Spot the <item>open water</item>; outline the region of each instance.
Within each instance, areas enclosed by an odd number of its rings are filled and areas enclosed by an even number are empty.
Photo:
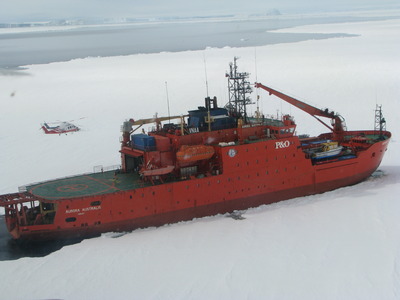
[[[285,33],[269,32],[272,30],[310,24],[333,23],[387,19],[387,17],[365,17],[361,18],[353,17],[340,17],[286,18],[278,17],[251,20],[211,21],[154,23],[107,26],[84,26],[73,29],[52,31],[9,33],[3,33],[0,28],[0,69],[10,69],[26,65],[65,61],[78,58],[114,56],[144,53],[173,52],[192,50],[202,50],[208,47],[252,47],[271,44],[295,42],[312,39],[323,39],[335,37],[352,36],[344,33],[330,34],[296,33]]]
[[[60,241],[44,242],[32,244],[19,244],[13,240],[11,238],[8,232],[5,224],[4,215],[0,216],[0,261],[18,259],[22,257],[42,257],[60,249],[65,246],[80,242],[82,240],[72,240]]]

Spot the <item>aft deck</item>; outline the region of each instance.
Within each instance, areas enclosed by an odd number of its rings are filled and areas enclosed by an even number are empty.
[[[45,199],[52,200],[64,199],[97,195],[111,193],[119,191],[124,191],[141,187],[148,185],[148,184],[141,181],[137,173],[126,173],[124,174],[113,171],[108,171],[106,172],[94,173],[79,175],[72,177],[48,181],[26,186],[27,191],[34,195]]]

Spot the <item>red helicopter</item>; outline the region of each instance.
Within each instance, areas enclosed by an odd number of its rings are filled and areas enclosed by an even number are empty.
[[[45,122],[44,122],[41,127],[45,133],[46,134],[58,134],[60,135],[65,133],[66,134],[72,132],[76,132],[80,130],[81,129],[77,126],[71,123],[67,122],[59,122],[57,126],[50,126]]]

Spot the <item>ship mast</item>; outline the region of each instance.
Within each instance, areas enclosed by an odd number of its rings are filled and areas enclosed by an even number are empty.
[[[382,112],[381,105],[377,105],[375,111],[375,126],[374,130],[377,131],[379,131],[379,135],[382,136],[382,132],[385,131],[386,131],[386,122],[383,116]]]
[[[238,119],[242,118],[246,124],[247,122],[247,116],[246,105],[251,104],[251,101],[248,95],[253,91],[248,80],[250,74],[245,72],[237,72],[237,61],[238,57],[234,57],[234,62],[230,64],[230,72],[225,74],[228,79],[229,103],[225,106],[229,111],[230,115]]]

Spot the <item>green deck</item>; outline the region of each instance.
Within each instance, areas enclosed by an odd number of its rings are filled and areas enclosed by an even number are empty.
[[[114,171],[107,171],[109,172],[95,173],[82,175],[50,181],[30,185],[26,187],[28,191],[37,196],[51,200],[63,199],[87,196],[105,194],[123,190],[123,191],[141,187],[145,185],[139,178],[138,174],[131,173],[114,175]]]

